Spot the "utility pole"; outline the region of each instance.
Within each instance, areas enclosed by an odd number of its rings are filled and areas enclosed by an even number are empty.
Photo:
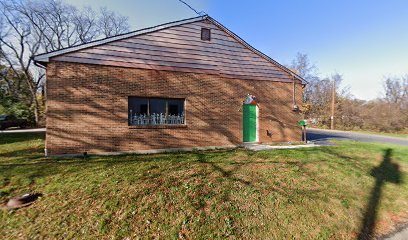
[[[336,80],[337,79],[333,78],[333,84],[332,95],[331,112],[331,128],[333,131],[334,127],[334,122],[335,106],[336,90],[336,86],[335,82]]]

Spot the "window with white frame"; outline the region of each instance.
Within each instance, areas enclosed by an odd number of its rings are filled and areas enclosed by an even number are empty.
[[[156,98],[134,97],[128,97],[128,107],[129,115],[128,122],[130,126],[137,126],[160,125],[181,125],[185,124],[185,115],[184,111],[185,105],[185,99],[167,98]]]

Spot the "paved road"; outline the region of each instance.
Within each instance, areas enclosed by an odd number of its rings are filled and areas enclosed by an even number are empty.
[[[33,129],[16,129],[4,130],[0,130],[0,133],[21,133],[38,132],[44,132],[47,130],[44,128],[37,128]]]
[[[385,238],[383,239],[388,240],[407,240],[408,238],[408,227],[404,228],[406,229],[403,229],[400,231],[393,234],[392,235]]]
[[[396,137],[392,137],[377,135],[368,134],[351,132],[346,131],[330,130],[326,130],[309,128],[307,132],[307,136],[308,140],[312,141],[318,144],[327,144],[329,140],[333,139],[340,140],[353,140],[365,142],[377,142],[382,143],[397,144],[401,145],[408,146],[408,139],[400,138]]]

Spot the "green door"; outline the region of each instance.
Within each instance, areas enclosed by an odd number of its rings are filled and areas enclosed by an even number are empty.
[[[243,142],[257,142],[257,106],[253,104],[244,104],[243,107]]]

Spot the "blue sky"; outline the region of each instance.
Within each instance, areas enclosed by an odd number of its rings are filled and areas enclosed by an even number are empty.
[[[404,0],[353,0],[292,0],[281,1],[273,0],[242,1],[236,0],[185,0],[197,9],[204,11],[244,39],[256,48],[283,64],[289,64],[298,52],[307,53],[312,61],[319,69],[320,76],[325,77],[337,72],[343,75],[345,85],[350,86],[353,95],[362,99],[372,99],[378,97],[382,89],[382,80],[387,76],[399,76],[408,73],[408,1]],[[65,0],[79,7],[86,5],[96,7],[105,6],[112,10],[129,17],[132,29],[136,29],[195,16],[194,12],[175,0]]]

